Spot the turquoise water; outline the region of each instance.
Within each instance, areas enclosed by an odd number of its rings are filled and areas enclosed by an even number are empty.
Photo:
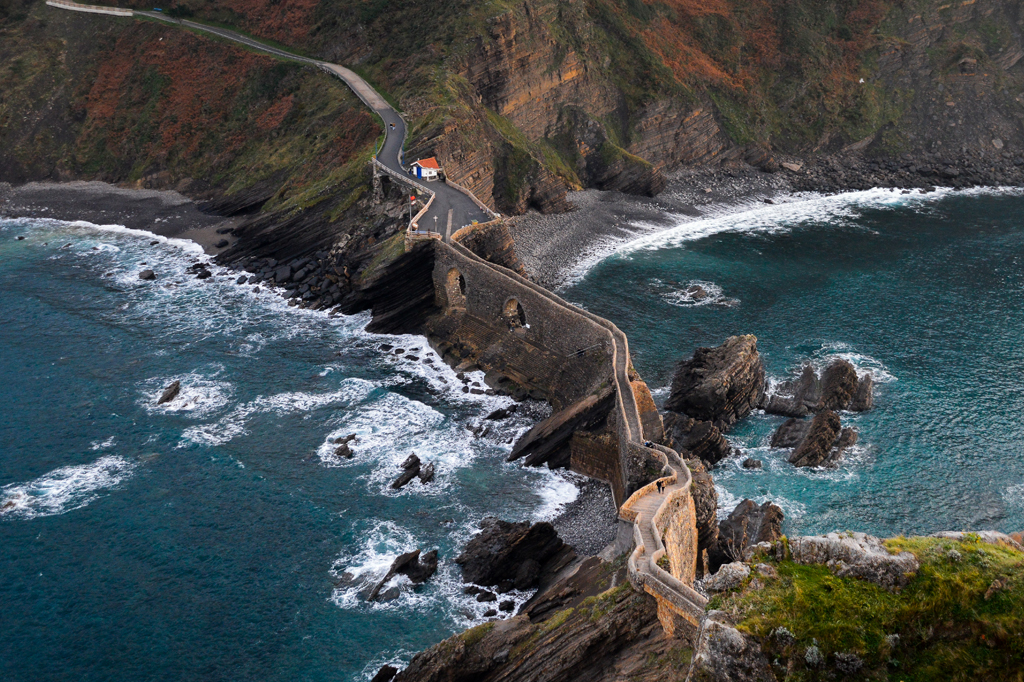
[[[198,255],[193,246],[86,224],[0,220],[0,548],[0,680],[366,680],[382,663],[402,659],[481,619],[484,606],[463,595],[454,556],[483,516],[493,514],[512,520],[548,517],[576,491],[565,476],[504,463],[511,439],[533,423],[526,413],[501,423],[490,436],[477,440],[467,429],[510,399],[463,393],[461,383],[417,337],[379,337],[362,332],[367,317],[339,318],[289,308],[272,295],[237,286],[227,273],[200,283],[183,272]],[[397,601],[369,606],[358,595],[363,586],[383,574],[396,554],[416,548],[440,548],[440,573],[420,588],[405,583]],[[437,464],[436,482],[395,492],[388,486],[411,451]],[[353,460],[335,460],[328,438],[357,432]],[[183,394],[164,407],[155,404],[163,388],[178,378]],[[136,277],[145,266],[156,270],[160,279],[147,284]],[[384,342],[410,350],[403,358],[380,349]]]
[[[743,498],[775,501],[785,510],[787,533],[812,533],[848,529],[888,535],[964,529],[1024,530],[1024,197],[1011,191],[920,195],[877,190],[836,197],[794,197],[784,205],[755,205],[737,214],[698,220],[680,218],[678,228],[638,239],[602,261],[564,293],[567,298],[615,321],[628,336],[636,366],[661,401],[666,397],[674,363],[701,345],[718,345],[730,334],[755,333],[770,378],[776,382],[795,375],[806,362],[821,366],[840,356],[879,381],[874,411],[842,418],[860,431],[860,443],[835,470],[796,469],[786,462],[787,452],[768,448],[769,436],[783,419],[756,413],[734,429],[729,438],[766,467],[761,471],[741,469],[739,458],[723,462],[714,470],[724,514]],[[697,305],[684,292],[697,281],[715,295]]]

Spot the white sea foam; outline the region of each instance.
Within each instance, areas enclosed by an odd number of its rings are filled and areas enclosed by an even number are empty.
[[[137,403],[150,413],[184,413],[194,418],[204,418],[220,410],[228,404],[235,388],[230,382],[213,379],[223,371],[223,367],[217,366],[208,372],[192,372],[188,374],[154,378],[147,381],[139,388],[140,396]],[[172,400],[162,405],[156,405],[164,390],[175,381],[181,381],[181,388],[178,395]]]
[[[888,368],[879,360],[871,356],[857,352],[850,344],[839,342],[832,342],[824,344],[819,350],[814,352],[810,360],[812,365],[819,373],[836,359],[844,359],[851,363],[857,372],[859,378],[868,375],[872,376],[875,383],[891,383],[897,381],[897,377],[889,372]]]
[[[90,445],[90,449],[96,451],[110,448],[116,443],[116,439],[113,435],[105,440],[101,441],[93,441]]]
[[[1002,496],[1006,504],[1015,507],[1024,508],[1024,484],[1017,484],[1008,487],[1003,491]]]
[[[635,237],[618,238],[607,237],[589,246],[584,255],[567,276],[565,286],[575,284],[604,259],[614,254],[627,257],[633,252],[677,247],[689,242],[728,232],[768,234],[786,232],[805,224],[826,224],[830,227],[856,227],[856,217],[861,209],[894,209],[911,206],[920,211],[930,211],[929,205],[954,193],[959,196],[1020,195],[1024,190],[1006,187],[959,189],[939,188],[931,192],[882,188],[828,195],[810,192],[775,196],[773,204],[765,204],[758,199],[701,207],[702,215],[698,217],[672,213],[664,217],[675,226],[666,228],[664,223],[634,222],[624,228]]]
[[[799,502],[777,495],[767,493],[749,498],[760,506],[766,502],[771,502],[782,509],[786,519],[794,520],[802,518],[806,513],[806,506]],[[732,493],[720,483],[716,483],[715,487],[718,495],[718,509],[717,514],[719,520],[725,520],[729,515],[744,498],[738,497]]]
[[[713,282],[701,280],[691,280],[684,284],[667,284],[654,277],[650,282],[654,289],[666,303],[680,307],[697,307],[711,305],[734,306],[739,304],[739,300],[726,297],[721,287]]]
[[[555,470],[544,468],[532,468],[527,470],[540,480],[535,484],[534,489],[541,499],[541,505],[533,512],[533,522],[550,520],[559,514],[565,506],[575,501],[579,495],[578,483],[589,479],[581,475],[565,470]]]
[[[189,427],[183,432],[181,446],[192,443],[210,446],[219,446],[247,433],[246,425],[253,416],[262,413],[273,413],[279,415],[300,412],[308,412],[328,405],[349,403],[362,398],[376,386],[372,382],[355,378],[350,378],[343,381],[339,390],[325,393],[288,392],[267,396],[260,396],[251,401],[237,406],[227,414],[216,422]]]
[[[0,516],[28,519],[43,516],[57,515],[83,507],[101,496],[101,491],[114,487],[130,476],[135,464],[120,456],[106,455],[89,464],[68,466],[56,469],[34,480],[24,483],[7,485],[0,490]]]
[[[328,601],[343,609],[361,611],[391,611],[405,613],[412,611],[442,611],[452,622],[455,628],[464,628],[482,622],[484,611],[496,607],[496,603],[478,603],[474,596],[464,594],[460,567],[447,557],[439,557],[438,572],[421,586],[415,586],[404,576],[396,576],[385,589],[396,586],[401,590],[397,599],[384,602],[379,601],[367,602],[366,598],[373,587],[383,578],[398,555],[418,548],[428,552],[408,530],[391,521],[380,521],[362,536],[357,548],[341,553],[330,571],[337,583]],[[462,546],[471,538],[477,523],[463,525],[453,531],[455,546]],[[516,609],[530,597],[532,593],[514,590],[500,596],[500,601],[513,600]]]

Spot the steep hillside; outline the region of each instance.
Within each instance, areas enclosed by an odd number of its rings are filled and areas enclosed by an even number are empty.
[[[937,0],[716,0],[707,3],[690,0],[439,0],[428,5],[410,0],[171,0],[166,13],[229,25],[300,52],[354,66],[398,105],[411,119],[408,158],[437,155],[452,177],[503,213],[567,210],[566,190],[587,186],[653,195],[664,187],[664,172],[684,165],[746,162],[769,171],[779,168],[772,156],[865,155],[871,160],[903,156],[908,168],[952,166],[969,157],[974,171],[960,177],[939,171],[919,182],[960,184],[1009,177],[981,171],[995,161],[1012,166],[1024,145],[1024,44],[1019,7],[1009,0],[970,0],[945,5]],[[0,179],[91,178],[179,189],[199,198],[235,197],[220,208],[294,211],[315,205],[335,221],[368,189],[363,165],[378,133],[373,120],[343,87],[318,73],[149,22],[71,14],[22,0],[8,0],[0,10]],[[812,173],[799,186],[834,188],[843,181],[820,182]],[[149,7],[152,2],[121,0],[121,4]]]

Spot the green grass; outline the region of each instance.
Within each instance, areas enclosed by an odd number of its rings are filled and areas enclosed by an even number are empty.
[[[861,679],[896,679],[910,682],[957,680],[1021,681],[1024,677],[1024,554],[974,541],[957,542],[933,538],[897,538],[886,542],[891,551],[912,551],[922,564],[917,577],[902,591],[889,591],[865,580],[836,577],[825,565],[802,566],[789,561],[777,563],[778,579],[757,578],[766,583],[762,588],[716,596],[708,608],[720,608],[740,615],[739,628],[760,638],[769,657],[793,668],[790,680],[821,680],[824,672],[807,667],[806,650],[815,644],[825,657],[827,670],[838,653],[854,653],[864,661]],[[782,626],[796,637],[792,642],[771,635]],[[960,560],[951,559],[950,550],[960,553]]]

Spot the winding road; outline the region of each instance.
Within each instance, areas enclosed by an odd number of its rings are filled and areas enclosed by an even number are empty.
[[[435,196],[428,210],[418,221],[421,230],[437,231],[449,242],[451,233],[474,222],[483,223],[492,220],[496,215],[484,209],[470,196],[442,181],[426,182],[413,179],[403,164],[404,147],[407,131],[406,121],[383,97],[358,74],[343,66],[306,57],[269,45],[232,30],[168,16],[161,12],[124,9],[80,4],[66,0],[48,0],[48,5],[62,9],[97,14],[106,14],[114,16],[138,16],[210,34],[267,54],[316,67],[340,79],[371,109],[383,120],[385,131],[385,141],[376,158],[397,179],[406,179],[412,186],[424,188]]]

